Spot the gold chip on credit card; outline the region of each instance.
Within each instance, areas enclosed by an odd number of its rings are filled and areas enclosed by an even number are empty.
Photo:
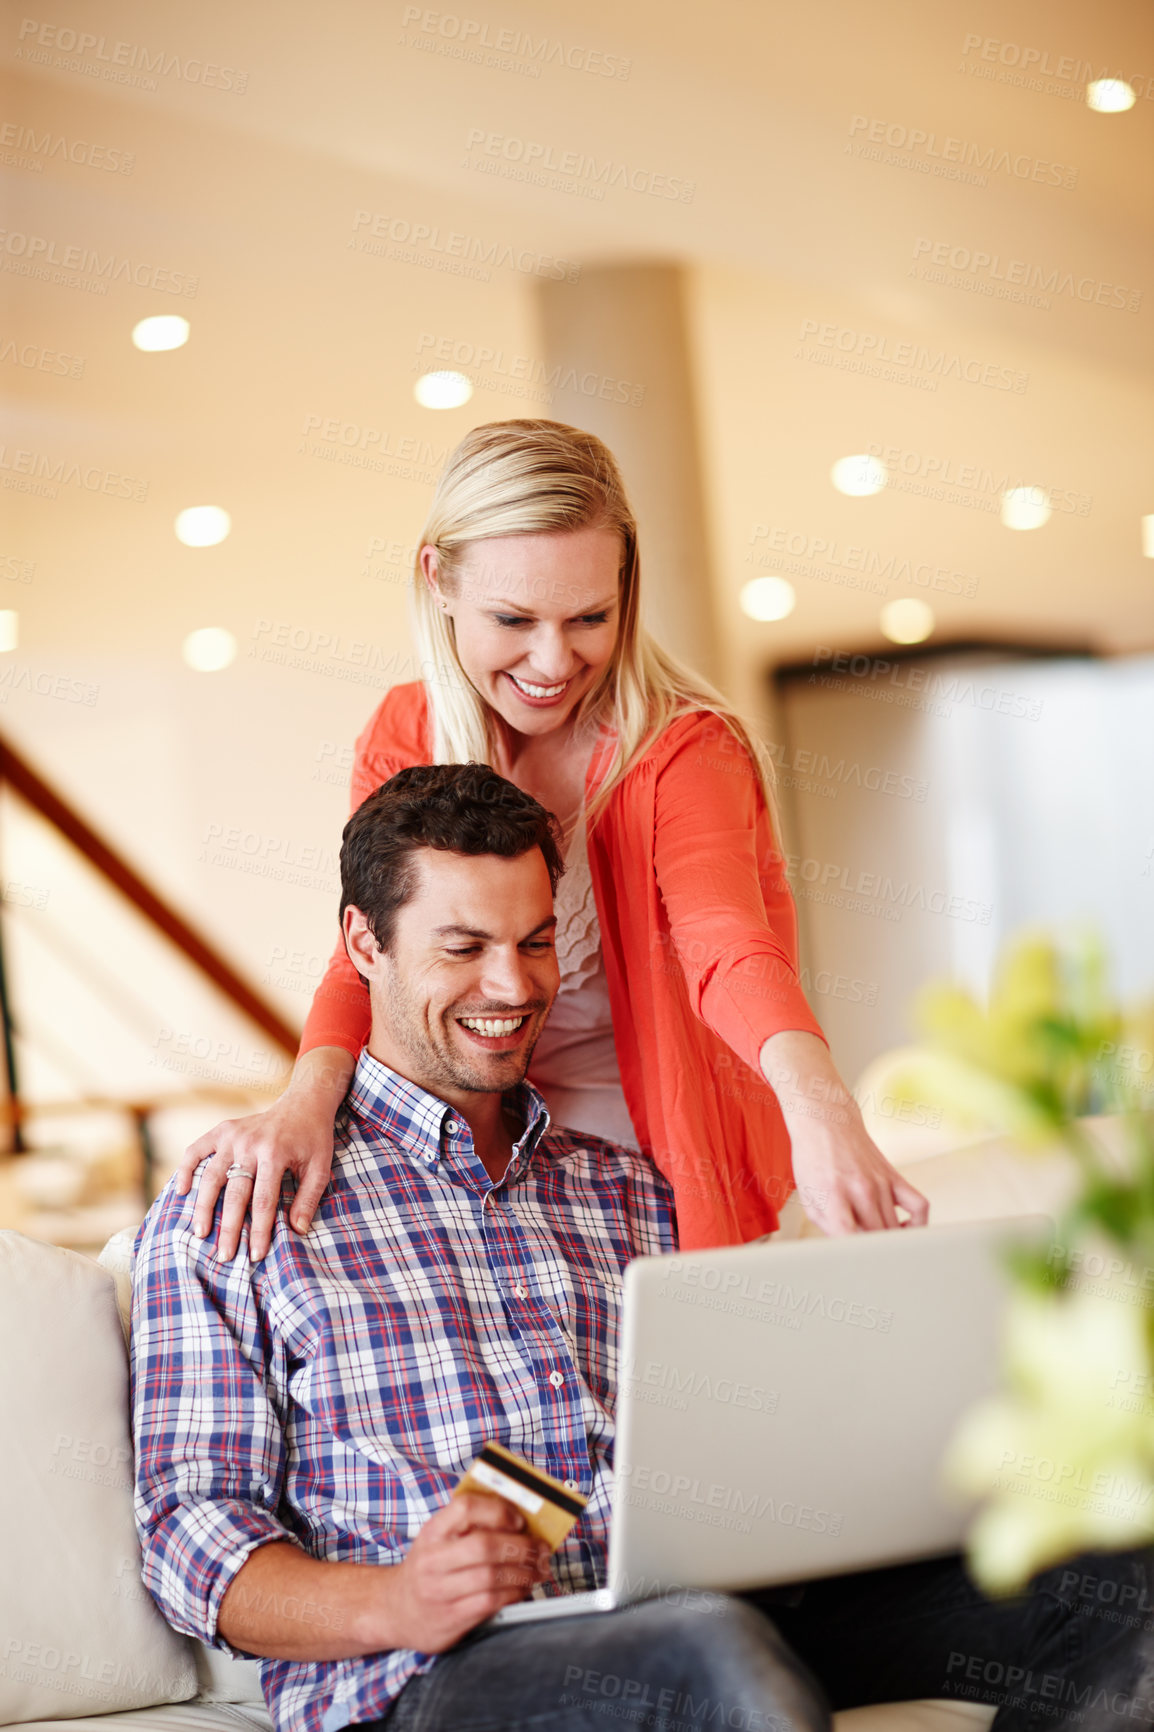
[[[584,1495],[572,1492],[558,1481],[499,1444],[487,1444],[459,1482],[452,1495],[468,1492],[500,1496],[511,1502],[523,1513],[528,1531],[554,1551],[561,1544],[589,1501]]]

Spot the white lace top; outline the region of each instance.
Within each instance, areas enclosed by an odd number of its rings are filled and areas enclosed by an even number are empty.
[[[555,902],[557,925],[555,941],[561,980],[560,993],[573,992],[592,977],[600,965],[600,934],[588,857],[583,804],[566,852],[566,869],[559,882]]]
[[[555,904],[558,923],[555,938],[561,981],[557,999],[538,1041],[529,1068],[529,1079],[544,1097],[553,1121],[636,1148],[636,1137],[624,1098],[614,1042],[611,1012],[586,843],[585,811],[582,804],[566,856],[566,870],[559,881]]]

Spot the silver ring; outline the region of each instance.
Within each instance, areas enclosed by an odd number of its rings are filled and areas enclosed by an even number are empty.
[[[231,1179],[235,1177],[244,1177],[255,1181],[255,1174],[240,1166],[234,1164],[227,1169],[226,1178]]]

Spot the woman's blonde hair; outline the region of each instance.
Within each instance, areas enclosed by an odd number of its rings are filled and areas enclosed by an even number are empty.
[[[776,830],[773,760],[730,704],[707,682],[656,643],[640,621],[640,564],[636,523],[614,457],[596,435],[550,420],[509,420],[481,425],[468,432],[447,459],[416,549],[413,629],[420,663],[447,676],[426,681],[433,729],[433,755],[435,763],[494,762],[496,743],[493,711],[466,676],[458,657],[452,618],[438,606],[420,567],[420,548],[430,543],[437,551],[439,582],[446,597],[452,597],[463,550],[476,541],[495,537],[605,527],[619,533],[623,546],[618,633],[612,657],[578,708],[574,726],[592,729],[607,722],[616,734],[616,750],[587,813],[595,818],[628,768],[675,717],[691,711],[712,711],[750,753]]]

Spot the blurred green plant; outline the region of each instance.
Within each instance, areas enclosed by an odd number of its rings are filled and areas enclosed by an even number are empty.
[[[926,987],[914,1008],[924,1047],[895,1080],[895,1094],[934,1102],[958,1125],[997,1126],[1028,1150],[1065,1148],[1077,1163],[1078,1185],[1051,1244],[1017,1247],[1004,1347],[1004,1394],[980,1404],[965,1417],[946,1455],[945,1474],[958,1490],[984,1500],[968,1534],[968,1558],[976,1579],[991,1593],[1017,1592],[1035,1572],[1087,1550],[1126,1548],[1154,1540],[1154,1002],[1125,1010],[1111,996],[1106,955],[1096,934],[1083,930],[1059,937],[1041,930],[1023,933],[1003,950],[986,1007],[957,985]],[[1123,1159],[1111,1158],[1092,1133],[1094,1115],[1121,1115]]]

